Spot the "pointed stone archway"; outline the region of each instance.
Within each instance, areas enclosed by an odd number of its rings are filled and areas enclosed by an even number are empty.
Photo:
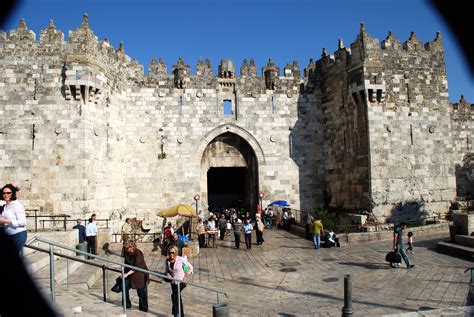
[[[197,156],[200,160],[199,164],[201,172],[200,175],[200,187],[204,210],[207,205],[212,208],[229,208],[233,207],[242,208],[253,213],[258,203],[259,177],[258,173],[260,164],[264,163],[264,156],[260,146],[250,133],[239,127],[231,124],[226,124],[216,128],[208,133],[203,139],[199,146]]]

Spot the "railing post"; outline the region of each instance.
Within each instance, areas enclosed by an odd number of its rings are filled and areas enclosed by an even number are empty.
[[[69,259],[66,258],[66,283],[68,289],[69,286]]]
[[[67,227],[66,216],[64,216],[64,230],[67,231]]]
[[[37,232],[37,211],[35,208],[35,232]]]
[[[181,288],[181,284],[178,280],[177,284],[178,296],[177,304],[178,306],[178,315],[179,317],[183,316],[181,314],[181,293],[180,295]]]
[[[106,283],[106,266],[104,265],[102,265],[102,269],[103,285],[103,299],[105,303],[107,301],[106,286],[107,288]]]
[[[125,289],[126,285],[124,277],[125,274],[124,269],[125,269],[124,266],[121,266],[122,285],[122,293],[123,311],[125,315],[126,313],[126,302]]]
[[[52,245],[50,245],[50,284],[51,298],[52,302],[55,302],[55,290],[54,277],[55,279],[54,272],[54,246]]]
[[[342,317],[349,317],[353,316],[352,301],[352,279],[350,274],[346,274],[344,278],[344,306],[342,309]]]

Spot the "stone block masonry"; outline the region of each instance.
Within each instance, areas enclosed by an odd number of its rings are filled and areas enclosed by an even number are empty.
[[[438,33],[433,42],[421,43],[413,33],[403,45],[391,34],[380,44],[366,32],[363,24],[354,43],[347,47],[340,41],[338,49],[332,56],[325,51],[317,61],[311,60],[302,77],[298,62],[287,64],[282,71],[270,60],[259,75],[253,59],[243,61],[238,77],[232,60],[221,60],[216,78],[209,60],[198,62],[195,75],[191,74],[189,65],[181,58],[168,71],[163,59],[153,59],[146,75],[143,66],[126,55],[123,43],[115,50],[107,40],[99,41],[90,28],[85,14],[83,23],[64,40],[64,34],[51,22],[38,39],[22,20],[17,29],[0,35],[0,116],[5,119],[0,126],[0,174],[3,183],[12,182],[22,188],[21,200],[29,207],[87,218],[93,211],[101,218],[121,219],[125,216],[135,216],[162,226],[156,212],[178,203],[194,204],[193,195],[200,194],[199,208],[206,210],[208,205],[233,204],[254,212],[259,202],[258,192],[264,192],[263,205],[279,199],[289,200],[292,208],[307,211],[328,205],[352,210],[371,209],[381,221],[392,221],[412,215],[418,217],[447,212],[450,203],[468,182],[457,182],[456,168],[472,150],[473,108],[465,102],[461,105],[449,105],[442,39]],[[241,184],[230,192],[219,192],[231,182]],[[216,179],[212,171],[221,173]]]

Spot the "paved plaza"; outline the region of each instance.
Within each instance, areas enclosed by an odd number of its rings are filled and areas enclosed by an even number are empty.
[[[266,230],[264,234],[265,243],[261,246],[253,245],[251,251],[247,251],[244,243],[239,250],[235,249],[232,236],[226,236],[226,240],[218,242],[218,247],[202,249],[199,255],[191,259],[195,271],[192,282],[227,292],[228,299],[221,295],[220,302],[229,304],[231,316],[340,316],[343,305],[343,296],[344,275],[351,274],[353,281],[353,309],[356,316],[377,316],[460,306],[466,305],[469,288],[470,273],[464,271],[472,266],[472,262],[438,253],[435,249],[437,241],[446,240],[449,234],[415,238],[415,252],[412,257],[416,266],[409,270],[403,266],[392,270],[384,260],[385,256],[391,245],[391,241],[381,241],[337,248],[315,250],[310,241],[283,230]],[[186,316],[212,316],[212,305],[216,303],[216,295],[190,286],[183,290]],[[168,284],[151,283],[149,291],[150,305],[149,315],[169,316],[171,312],[170,289]],[[156,252],[148,252],[147,261],[150,269],[162,272],[165,257]],[[110,294],[111,301],[120,304],[119,294]],[[128,316],[141,316],[136,308],[128,312]],[[132,291],[132,303],[137,304],[136,293]],[[150,245],[141,245],[142,250],[149,251]]]

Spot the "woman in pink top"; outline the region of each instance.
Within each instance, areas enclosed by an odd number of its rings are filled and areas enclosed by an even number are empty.
[[[171,300],[172,298],[172,312],[173,316],[179,316],[178,299],[178,291],[180,295],[180,308],[181,316],[184,316],[183,306],[181,292],[186,287],[186,283],[187,277],[193,273],[193,269],[192,265],[188,262],[186,258],[178,256],[178,248],[175,246],[173,246],[168,249],[167,253],[168,257],[165,263],[165,274],[170,277],[180,280],[179,287],[177,281],[173,280],[170,281],[172,289]]]

